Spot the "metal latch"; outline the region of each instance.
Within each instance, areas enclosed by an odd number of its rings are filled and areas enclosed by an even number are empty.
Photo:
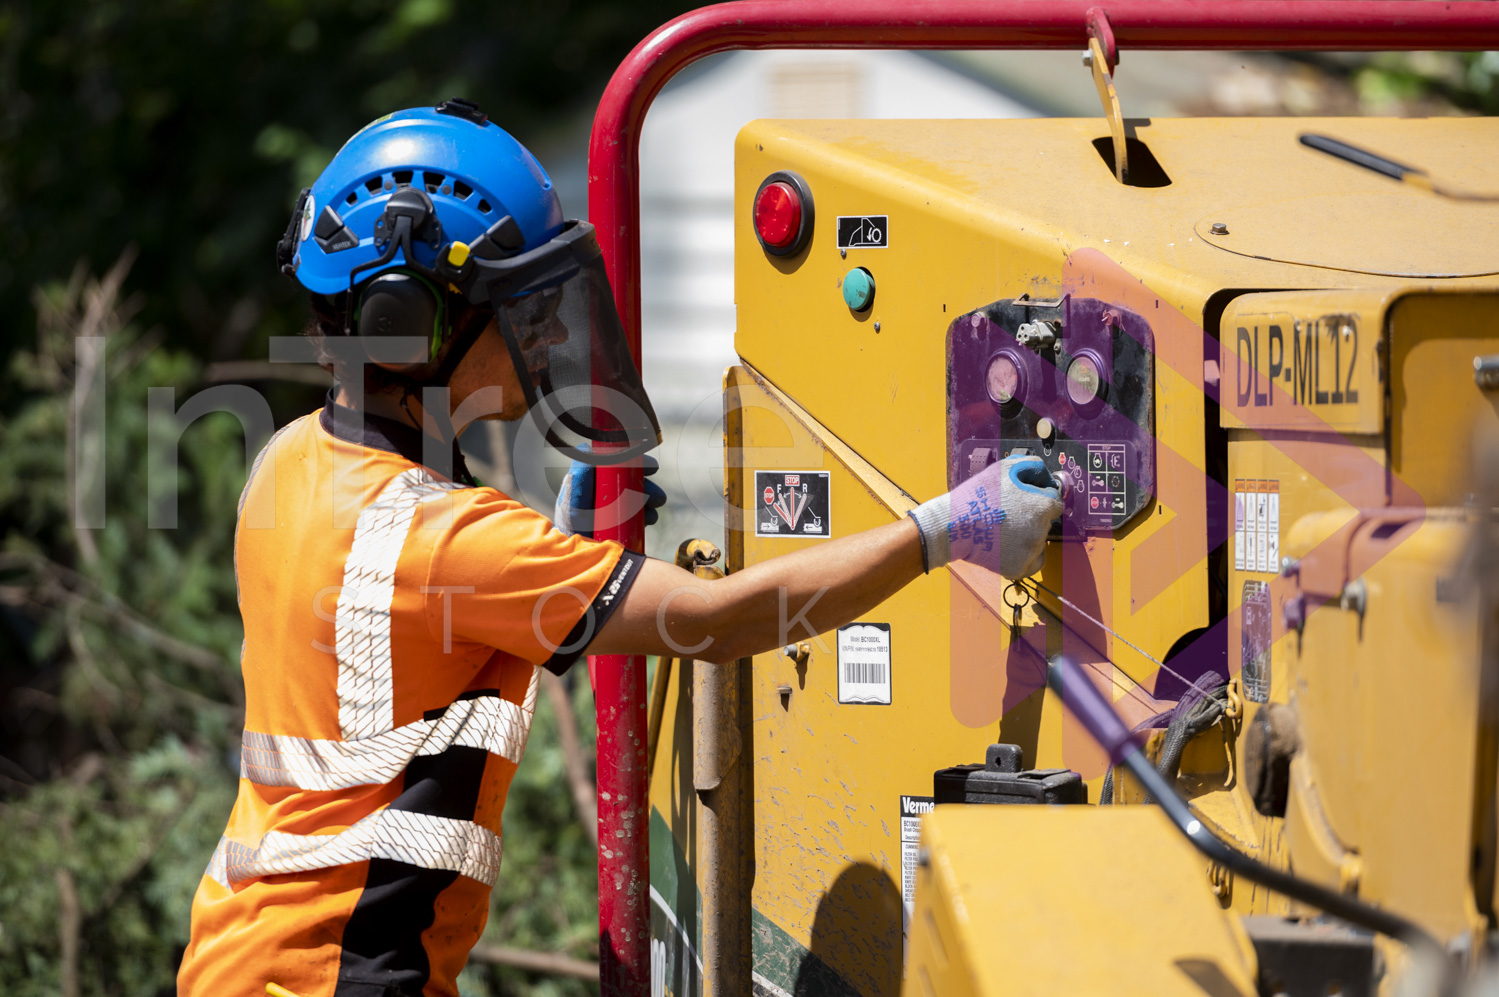
[[[1106,14],[1100,7],[1087,10],[1088,49],[1083,56],[1084,65],[1090,69],[1112,136],[1116,180],[1122,184],[1127,183],[1128,169],[1124,123],[1112,77],[1118,62],[1118,53],[1114,35]]]

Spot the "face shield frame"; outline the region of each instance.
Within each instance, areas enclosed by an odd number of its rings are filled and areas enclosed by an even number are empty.
[[[457,289],[471,304],[490,303],[533,420],[549,444],[568,457],[595,465],[614,465],[632,461],[662,442],[661,428],[626,342],[592,224],[578,220],[568,221],[557,236],[535,249],[506,255],[505,243],[514,241],[504,217],[463,255],[455,243],[441,249],[433,275]]]
[[[530,251],[494,259],[471,253],[453,283],[473,302],[489,300],[534,421],[551,445],[572,459],[603,466],[628,462],[661,443],[661,428],[627,343],[592,224],[571,219],[553,239]]]

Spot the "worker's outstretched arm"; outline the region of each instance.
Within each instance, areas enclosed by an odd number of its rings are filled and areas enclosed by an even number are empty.
[[[804,549],[754,565],[718,580],[706,580],[665,561],[649,559],[618,609],[614,611],[587,650],[589,654],[634,653],[686,656],[719,663],[805,639],[857,617],[900,589],[923,571],[921,543],[916,524],[908,518],[899,522]]]
[[[590,654],[641,654],[682,655],[715,662],[729,661],[809,638],[851,621],[898,591],[923,571],[964,559],[1017,578],[1038,570],[1044,558],[1045,536],[1062,507],[1055,484],[1039,459],[1024,457],[997,463],[949,493],[924,504],[897,523],[823,543],[755,564],[719,580],[703,580],[669,563],[651,559],[588,648]]]

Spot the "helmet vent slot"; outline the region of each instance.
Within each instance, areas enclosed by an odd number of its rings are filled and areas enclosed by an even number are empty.
[[[379,193],[383,188],[384,181],[382,177],[378,176],[374,176],[367,180],[365,184],[367,191],[371,194]]]
[[[454,195],[460,199],[466,200],[472,195],[473,189],[466,183],[461,180],[455,179],[453,182],[453,187]]]
[[[414,171],[410,170],[396,170],[392,175],[398,188],[409,188],[412,183]]]
[[[350,192],[347,196],[346,203],[351,206],[356,204],[358,200],[358,196],[356,192]]]
[[[481,198],[477,206],[480,212],[487,214],[492,210],[491,205],[485,200]]]
[[[424,172],[423,174],[426,191],[430,194],[437,193],[444,182],[445,178],[441,173]]]

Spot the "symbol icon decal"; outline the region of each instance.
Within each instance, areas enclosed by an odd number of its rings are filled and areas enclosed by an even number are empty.
[[[830,471],[807,471],[793,472],[756,470],[755,486],[763,501],[755,509],[755,536],[831,537],[830,516]]]

